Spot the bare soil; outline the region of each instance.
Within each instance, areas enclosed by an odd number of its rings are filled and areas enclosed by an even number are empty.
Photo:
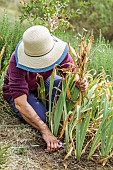
[[[45,152],[44,149],[46,146],[44,142],[41,137],[40,133],[29,125],[26,125],[20,122],[16,116],[14,114],[7,104],[7,103],[2,100],[2,96],[0,96],[0,146],[5,147],[3,146],[8,146],[7,152],[4,155],[4,163],[0,164],[0,169],[3,170],[62,170],[93,170],[113,170],[113,158],[110,158],[110,159],[104,167],[100,164],[91,160],[89,162],[87,159],[87,153],[83,155],[81,159],[79,161],[75,159],[73,155],[71,156],[66,160],[64,160],[65,154],[66,156],[65,148],[60,149],[58,152],[50,153]]]

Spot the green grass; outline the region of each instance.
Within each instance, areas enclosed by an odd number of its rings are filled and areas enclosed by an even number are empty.
[[[87,66],[87,70],[95,69],[97,73],[96,75],[100,73],[101,72],[101,68],[103,67],[106,73],[106,74],[110,76],[110,80],[113,80],[113,69],[112,65],[113,61],[113,45],[111,44],[106,40],[104,38],[101,34],[100,32],[100,38],[99,36],[96,40],[95,38],[94,40],[89,57],[88,65]],[[55,35],[67,42],[70,42],[72,46],[73,46],[76,50],[79,43],[80,45],[80,39],[79,35],[74,32],[70,30],[69,31],[63,32],[59,32],[55,33]]]
[[[12,25],[9,20],[10,20],[7,13],[5,13],[2,19],[1,21],[0,19],[0,52],[2,48],[5,44],[6,46],[5,51],[3,55],[2,63],[2,67],[7,64],[10,57],[10,56],[15,49],[16,46],[19,41],[22,37],[22,35],[25,29],[23,25],[24,24],[21,24],[17,21],[15,20]]]
[[[16,20],[20,14],[20,8],[19,1],[17,0],[13,2],[9,0],[0,0],[0,12],[1,10],[0,21],[4,15],[4,11],[7,11],[7,13],[10,18],[10,23],[13,23],[16,17]]]
[[[94,42],[93,47],[91,51],[90,56],[89,55],[90,61],[88,67],[89,71],[91,69],[95,69],[97,72],[98,75],[101,71],[101,67],[103,67],[107,75],[109,75],[111,80],[113,80],[113,69],[112,65],[113,61],[113,46],[108,42],[101,36],[96,40]]]

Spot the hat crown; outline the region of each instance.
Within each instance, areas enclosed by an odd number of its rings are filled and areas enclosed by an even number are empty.
[[[23,36],[24,50],[24,51],[27,55],[32,56],[38,56],[45,55],[45,54],[50,52],[54,45],[53,39],[49,31],[46,27],[42,26],[33,26],[29,28],[24,32]]]

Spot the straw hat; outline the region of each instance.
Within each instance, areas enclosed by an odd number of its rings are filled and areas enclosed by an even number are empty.
[[[46,27],[38,25],[39,26],[33,26],[29,28],[25,31],[23,35],[23,39],[20,41],[16,47],[15,53],[16,59],[17,67],[31,72],[44,72],[53,69],[54,65],[57,65],[61,63],[65,57],[68,51],[68,47],[67,43],[50,34],[49,30]]]

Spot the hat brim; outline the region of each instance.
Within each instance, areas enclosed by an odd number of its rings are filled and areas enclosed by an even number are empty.
[[[23,69],[27,71],[34,72],[43,72],[48,71],[54,68],[54,65],[58,65],[63,61],[65,57],[68,52],[68,44],[65,42],[61,40],[56,37],[53,37],[54,42],[54,46],[50,52],[42,56],[29,56],[26,54],[25,54],[24,50],[24,46],[23,41],[20,41],[16,47],[15,53],[16,59],[17,67]]]

